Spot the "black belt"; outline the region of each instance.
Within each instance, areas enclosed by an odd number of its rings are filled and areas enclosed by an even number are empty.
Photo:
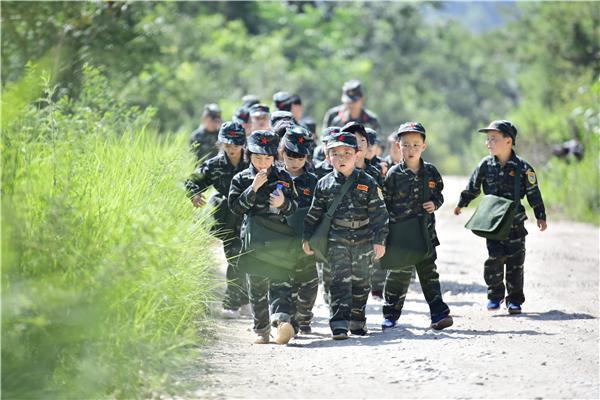
[[[353,229],[357,229],[360,228],[369,224],[370,221],[367,217],[367,219],[355,221],[349,221],[341,219],[333,219],[332,221],[335,225],[339,226]]]

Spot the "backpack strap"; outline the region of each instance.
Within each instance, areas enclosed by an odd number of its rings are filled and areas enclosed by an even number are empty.
[[[340,203],[345,194],[347,193],[350,187],[355,181],[355,173],[353,173],[346,181],[341,187],[340,191],[338,193],[334,198],[326,213],[329,218],[333,218],[333,215]]]

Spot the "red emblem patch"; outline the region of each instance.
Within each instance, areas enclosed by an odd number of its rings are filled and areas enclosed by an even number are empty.
[[[288,188],[290,187],[289,183],[284,181],[279,181],[276,183],[280,184],[285,187]]]
[[[303,137],[299,137],[298,139],[298,143],[302,144],[304,143],[304,139]]]
[[[355,187],[358,189],[364,191],[368,191],[369,187],[367,185],[359,184]]]
[[[429,180],[428,185],[428,186],[430,189],[434,189],[436,186],[436,182],[433,180]]]
[[[311,190],[307,188],[306,187],[303,191],[303,194],[307,196],[310,196],[311,194]]]
[[[264,145],[268,144],[266,143],[268,142],[266,137],[262,137],[260,140],[260,142]]]

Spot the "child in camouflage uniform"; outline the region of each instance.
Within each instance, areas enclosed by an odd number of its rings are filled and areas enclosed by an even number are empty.
[[[343,197],[334,213],[328,236],[328,246],[327,257],[332,273],[332,280],[330,288],[330,325],[333,340],[347,339],[349,329],[353,335],[367,335],[365,309],[370,290],[369,273],[373,260],[381,258],[385,251],[385,241],[388,231],[388,216],[381,191],[374,180],[363,170],[355,169],[357,145],[356,137],[352,134],[340,132],[331,136],[327,144],[328,157],[334,167],[333,171],[318,181],[312,204],[304,223],[303,250],[308,255],[315,254],[308,243],[319,223],[343,185],[348,179],[352,179],[350,188]]]
[[[384,196],[391,223],[397,222],[418,216],[427,218],[427,229],[433,246],[439,245],[435,228],[435,220],[434,211],[441,207],[444,200],[442,195],[443,183],[440,174],[433,165],[422,160],[421,155],[426,147],[425,139],[426,133],[424,127],[419,122],[410,122],[401,125],[397,132],[397,146],[401,146],[403,158],[400,163],[391,167],[387,174],[384,185]],[[451,326],[453,322],[448,306],[443,301],[437,268],[435,262],[436,257],[435,249],[432,257],[410,267],[399,270],[390,270],[387,276],[384,289],[385,303],[383,307],[384,320],[381,325],[383,330],[395,327],[401,314],[413,271],[416,269],[424,296],[430,308],[431,322],[431,328],[438,330]],[[426,197],[424,185],[426,182],[430,196]]]
[[[297,207],[295,200],[296,196],[292,179],[286,171],[274,164],[280,137],[269,130],[257,130],[248,137],[247,152],[251,165],[246,169],[238,173],[232,180],[229,192],[229,207],[236,214],[244,217],[241,233],[242,239],[246,234],[248,216],[263,216],[283,224],[287,224],[285,217],[293,215]],[[296,323],[292,311],[292,295],[289,280],[277,280],[248,273],[249,292],[254,322],[254,331],[257,336],[255,343],[264,344],[269,342],[271,326],[269,316],[269,304],[271,307],[272,325],[277,328],[276,343],[285,344],[294,336]],[[241,257],[237,266],[243,269]]]
[[[298,206],[295,217],[296,225],[301,226],[312,201],[313,195],[318,178],[307,169],[307,162],[310,151],[311,136],[310,132],[302,127],[295,126],[288,129],[283,139],[283,162],[285,170],[289,173],[293,180],[298,197],[296,199]],[[299,325],[300,332],[306,334],[311,333],[312,309],[315,302],[318,290],[318,277],[315,256],[302,255],[298,262],[292,285],[292,295],[295,308],[295,318]]]
[[[244,129],[241,125],[235,122],[225,122],[221,127],[218,134],[218,141],[222,147],[218,155],[202,163],[185,183],[188,195],[192,201],[194,207],[201,207],[205,202],[203,194],[210,186],[214,186],[217,193],[210,198],[209,203],[216,207],[214,230],[218,238],[222,240],[224,249],[228,264],[226,273],[227,283],[223,304],[222,316],[226,318],[237,318],[241,316],[251,316],[248,301],[246,275],[239,272],[236,266],[236,257],[239,253],[241,248],[240,234],[241,218],[232,213],[227,206],[227,198],[231,181],[235,174],[247,168],[248,164],[243,155],[243,147],[246,141]]]
[[[487,135],[485,142],[490,154],[481,161],[471,176],[467,187],[461,194],[458,205],[453,212],[458,216],[461,212],[461,208],[465,207],[480,194],[482,187],[484,194],[491,194],[514,200],[514,191],[515,179],[520,179],[520,199],[525,196],[533,209],[540,231],[547,229],[545,208],[535,172],[529,163],[517,156],[514,149],[518,129],[509,121],[499,120],[491,123],[478,131]],[[491,311],[498,310],[506,294],[507,308],[510,314],[521,314],[521,306],[525,299],[523,287],[526,230],[523,223],[527,218],[524,207],[519,202],[518,209],[513,221],[512,227],[507,240],[486,240],[489,257],[484,264],[484,278],[488,287],[487,293],[488,301],[487,308]],[[516,170],[520,163],[520,176],[516,177]]]

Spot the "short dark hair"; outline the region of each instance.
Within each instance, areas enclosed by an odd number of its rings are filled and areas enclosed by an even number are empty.
[[[286,148],[284,148],[284,151],[287,156],[291,158],[295,158],[300,159],[306,157],[307,157],[307,155],[301,154],[290,150]]]

